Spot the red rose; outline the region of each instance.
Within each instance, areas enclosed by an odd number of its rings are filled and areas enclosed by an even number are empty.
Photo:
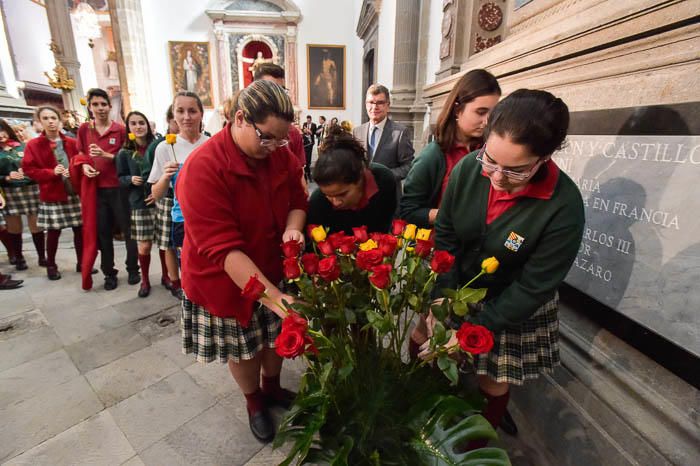
[[[346,236],[344,232],[337,232],[332,234],[328,235],[327,241],[330,243],[334,250],[335,250],[339,249],[342,243],[342,242]]]
[[[407,224],[407,222],[399,219],[396,219],[392,221],[391,231],[393,235],[400,236],[403,232],[403,231]]]
[[[357,253],[356,262],[358,268],[362,270],[370,271],[374,267],[381,264],[384,257],[380,249],[374,249],[367,251],[360,251]]]
[[[445,251],[435,251],[432,259],[430,265],[432,270],[436,273],[440,274],[449,272],[452,267],[455,260],[454,256]]]
[[[301,273],[301,270],[298,263],[296,257],[289,257],[284,259],[283,264],[283,271],[284,275],[287,280],[294,280],[300,277]]]
[[[390,285],[391,281],[391,274],[392,266],[389,264],[383,264],[374,267],[371,269],[371,273],[369,277],[370,282],[376,287],[380,289],[386,289]]]
[[[312,253],[307,253],[301,256],[301,262],[305,273],[309,275],[313,275],[318,273],[319,258],[316,254]]]
[[[241,292],[241,296],[246,299],[252,301],[256,301],[260,299],[264,293],[266,289],[264,284],[258,280],[258,274],[252,275]]]
[[[322,241],[317,244],[318,247],[321,253],[327,256],[330,256],[334,254],[334,249],[332,245],[331,245],[329,241]]]
[[[295,358],[301,355],[305,352],[305,348],[307,341],[303,332],[298,329],[291,329],[287,331],[283,330],[275,339],[276,353],[283,358]]]
[[[295,312],[291,310],[288,310],[288,315],[284,319],[282,323],[282,332],[293,330],[297,330],[305,334],[308,327],[308,323],[306,319]]]
[[[384,235],[385,234],[377,232],[373,232],[369,234],[370,239],[374,240],[377,244],[378,244],[381,239]]]
[[[290,258],[296,258],[301,251],[301,247],[300,243],[294,240],[283,242],[282,246],[282,250],[285,257]]]
[[[306,232],[308,237],[311,238],[312,238],[312,234],[311,233],[313,229],[319,226],[320,225],[314,224],[308,224],[306,227]]]
[[[421,258],[425,258],[429,255],[432,250],[433,246],[433,242],[429,240],[423,240],[417,239],[415,249],[415,254]]]
[[[385,257],[389,257],[393,255],[397,247],[398,241],[397,243],[397,238],[391,235],[386,234],[381,237],[378,244],[380,249]]]
[[[461,349],[466,352],[473,354],[487,353],[491,350],[494,344],[493,335],[487,328],[467,322],[465,322],[456,333],[457,338]]]
[[[345,255],[350,255],[355,252],[356,246],[355,239],[354,237],[346,236],[342,240],[338,248],[341,253]]]
[[[360,244],[366,242],[369,238],[367,231],[367,227],[366,226],[363,226],[359,227],[354,227],[352,228],[353,234],[354,237],[356,242]]]
[[[319,274],[322,278],[328,282],[334,281],[339,278],[341,270],[337,260],[337,256],[331,256],[320,260],[319,265]]]

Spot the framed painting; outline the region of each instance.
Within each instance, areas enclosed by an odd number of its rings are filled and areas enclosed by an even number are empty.
[[[307,64],[308,104],[309,109],[332,109],[341,110],[346,108],[345,100],[346,98],[345,91],[346,86],[345,73],[346,64],[345,45],[329,45],[307,44]]]
[[[188,91],[196,93],[200,98],[205,108],[213,108],[212,81],[208,42],[182,42],[168,41],[173,93]]]

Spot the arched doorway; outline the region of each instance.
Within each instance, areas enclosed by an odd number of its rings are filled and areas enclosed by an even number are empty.
[[[246,44],[242,51],[243,73],[243,87],[247,87],[253,80],[253,73],[260,64],[267,62],[273,62],[274,55],[270,47],[265,43],[261,41],[251,41]]]

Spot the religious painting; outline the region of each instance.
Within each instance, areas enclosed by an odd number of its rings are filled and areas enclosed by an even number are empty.
[[[345,109],[345,46],[339,45],[311,45],[307,46],[307,74],[309,109]]]
[[[200,98],[205,108],[213,108],[212,83],[208,42],[177,42],[169,41],[169,53],[173,93],[184,91],[195,92]]]

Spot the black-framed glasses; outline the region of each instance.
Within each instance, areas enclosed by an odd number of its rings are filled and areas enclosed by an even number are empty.
[[[262,132],[257,127],[252,119],[248,120],[253,127],[262,147],[269,147],[274,146],[279,147],[283,147],[289,144],[289,139],[285,138],[279,139],[274,138],[264,137]]]
[[[498,171],[508,178],[515,180],[522,181],[530,177],[538,164],[545,159],[541,158],[539,159],[529,167],[527,168],[515,170],[507,169],[503,169],[497,164],[488,161],[484,159],[484,155],[490,158],[491,157],[486,150],[486,146],[484,145],[476,157],[476,159],[482,166],[486,172],[491,173]]]

